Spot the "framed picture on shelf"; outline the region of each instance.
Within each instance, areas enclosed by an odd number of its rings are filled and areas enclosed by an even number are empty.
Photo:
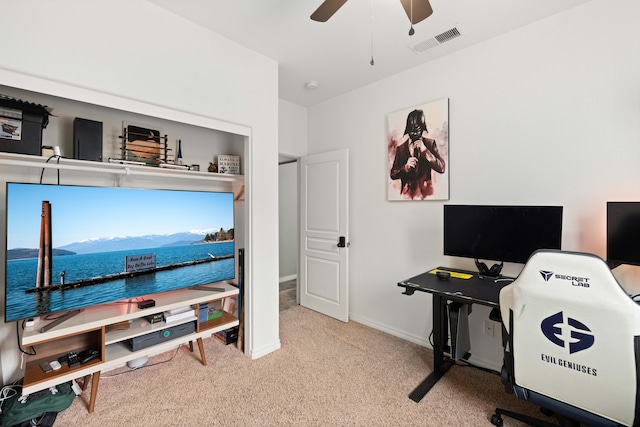
[[[123,160],[141,162],[147,165],[156,166],[165,161],[166,153],[167,149],[166,144],[166,138],[161,136],[161,131],[123,122],[123,127],[125,134],[124,147],[123,152],[124,156]]]
[[[21,140],[22,124],[22,120],[17,120],[6,118],[0,117],[0,138],[8,139],[13,140]]]
[[[224,155],[220,154],[222,155],[218,155],[218,173],[229,174],[240,174],[240,156],[232,155]]]

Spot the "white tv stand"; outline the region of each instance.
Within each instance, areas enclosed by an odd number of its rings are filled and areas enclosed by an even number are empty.
[[[154,299],[156,306],[144,309],[138,309],[135,298],[130,304],[125,301],[104,304],[87,308],[78,314],[45,332],[40,332],[42,327],[50,321],[40,319],[31,327],[25,329],[21,341],[23,348],[32,347],[36,350],[36,355],[27,355],[23,386],[24,395],[48,388],[84,376],[83,388],[91,377],[91,394],[88,406],[88,411],[93,413],[101,371],[109,370],[141,357],[166,351],[188,342],[192,352],[194,339],[198,344],[202,365],[207,365],[202,338],[210,337],[213,333],[239,325],[239,320],[234,316],[224,311],[222,317],[201,322],[198,315],[200,303],[216,301],[239,295],[238,287],[220,282],[207,285],[212,288],[220,288],[224,291],[185,289],[145,296],[139,299]],[[128,339],[189,322],[195,322],[195,332],[179,337],[133,352],[128,344]],[[40,366],[40,362],[50,362],[73,351],[79,353],[90,346],[94,346],[100,349],[100,356],[86,363],[70,368],[65,364],[58,370],[45,373]],[[149,315],[188,306],[195,309],[194,316],[169,323],[162,322],[151,324],[144,318]]]

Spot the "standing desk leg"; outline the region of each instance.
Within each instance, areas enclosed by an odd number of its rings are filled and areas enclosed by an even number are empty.
[[[419,402],[447,371],[454,364],[454,360],[444,356],[444,350],[446,343],[448,320],[446,314],[446,299],[436,294],[433,294],[433,343],[434,365],[434,371],[408,396],[412,401]]]

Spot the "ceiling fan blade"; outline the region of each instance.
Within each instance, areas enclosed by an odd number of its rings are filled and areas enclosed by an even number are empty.
[[[325,0],[316,10],[311,16],[312,20],[320,22],[325,22],[341,7],[345,4],[347,0]]]
[[[409,20],[411,21],[411,24],[416,24],[420,22],[430,16],[433,12],[432,8],[428,0],[400,0]]]

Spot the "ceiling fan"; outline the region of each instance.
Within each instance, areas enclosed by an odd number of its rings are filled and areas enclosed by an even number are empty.
[[[428,0],[400,0],[401,3],[412,25],[420,22],[430,16],[433,12],[432,8]],[[311,16],[312,21],[325,22],[335,14],[339,8],[345,4],[347,0],[324,0]]]

